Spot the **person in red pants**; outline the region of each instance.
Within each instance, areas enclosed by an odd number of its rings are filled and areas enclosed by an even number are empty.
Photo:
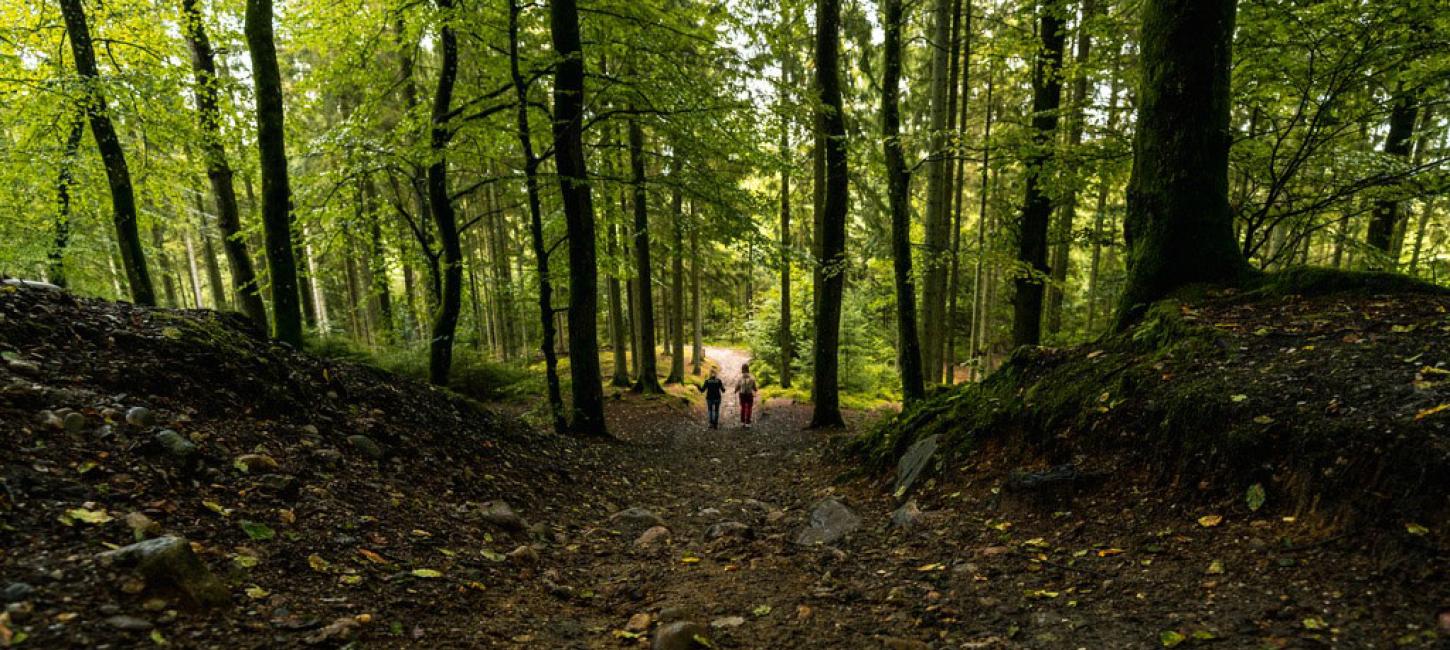
[[[749,364],[743,364],[741,372],[741,377],[736,387],[740,409],[741,421],[744,427],[749,428],[752,422],[753,407],[757,391],[756,378],[750,373]]]

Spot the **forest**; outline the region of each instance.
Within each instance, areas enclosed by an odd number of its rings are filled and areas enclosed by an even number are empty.
[[[0,0],[0,335],[5,505],[0,647],[25,640],[226,646],[249,622],[197,614],[230,599],[267,610],[249,645],[464,644],[505,647],[1169,647],[1232,639],[1231,646],[1433,644],[1450,636],[1446,427],[1450,425],[1450,10],[1435,0],[346,0]],[[1385,592],[1353,615],[1272,590],[1273,570],[1340,600],[1372,573]],[[1224,562],[1278,604],[1220,595],[1228,622],[1188,614],[1202,589],[1165,584],[1229,583]],[[84,561],[75,595],[13,572],[67,563],[46,550],[59,539]],[[423,612],[394,583],[485,601],[510,613],[484,622],[464,602]],[[735,577],[729,609],[700,600],[736,570],[789,564],[785,577]],[[699,428],[713,376],[724,379],[727,434]],[[119,582],[129,601],[102,604],[113,563],[138,562],[141,583]],[[176,533],[192,544],[161,550],[185,575],[155,569],[145,548]],[[529,613],[563,603],[555,625],[530,629]],[[1250,552],[1227,541],[1225,514],[1243,537],[1266,540]],[[80,532],[115,529],[106,554]],[[679,544],[704,511],[703,544]],[[1125,622],[1101,625],[1114,606],[1137,607]],[[317,606],[339,588],[357,602]],[[602,550],[594,525],[623,541]],[[500,580],[542,585],[524,596]],[[106,616],[70,611],[76,597]],[[700,494],[670,483],[696,475]],[[157,581],[177,594],[146,598]]]

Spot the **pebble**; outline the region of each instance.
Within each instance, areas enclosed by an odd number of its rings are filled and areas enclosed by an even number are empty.
[[[196,445],[172,429],[163,429],[156,434],[155,439],[167,453],[179,459],[188,459],[196,453],[197,449]]]
[[[129,408],[126,412],[125,419],[128,424],[139,427],[149,427],[154,425],[156,420],[154,414],[146,407],[137,406]]]
[[[654,526],[647,529],[635,540],[634,545],[638,547],[646,547],[651,546],[671,535],[669,529],[663,526]]]
[[[350,435],[346,438],[347,442],[355,449],[367,457],[374,460],[379,460],[383,459],[385,454],[383,449],[378,443],[368,436],[358,434]]]
[[[104,621],[106,624],[119,630],[128,631],[145,631],[152,628],[153,624],[146,620],[131,616],[123,615],[108,616]]]
[[[230,596],[225,586],[195,554],[187,540],[174,536],[163,536],[102,553],[97,556],[103,563],[134,569],[149,582],[169,583],[176,586],[198,604],[212,606],[224,605],[230,603]]]
[[[527,545],[521,545],[505,555],[512,563],[523,565],[528,565],[537,564],[540,560],[540,555],[535,549]]]
[[[274,470],[278,468],[279,464],[275,459],[265,454],[250,453],[239,455],[234,461],[234,465],[244,471],[249,472],[260,470]]]
[[[732,628],[742,626],[745,622],[744,617],[738,616],[730,616],[716,619],[711,622],[709,626],[716,628]]]
[[[479,514],[483,521],[497,527],[507,530],[521,531],[527,528],[525,521],[517,514],[507,502],[499,500],[484,502]]]
[[[62,425],[64,430],[68,433],[74,434],[79,433],[85,429],[87,423],[87,419],[82,413],[72,411],[64,416]]]
[[[705,538],[711,540],[726,537],[741,539],[748,539],[752,537],[754,532],[751,527],[743,523],[735,521],[725,521],[713,525],[708,528],[705,533]]]
[[[649,510],[639,507],[631,507],[615,513],[608,518],[612,524],[627,528],[644,529],[656,526],[664,526],[665,522],[657,515]]]
[[[2,589],[0,589],[0,600],[6,603],[10,603],[22,601],[29,599],[34,592],[34,587],[29,584],[22,582],[13,582],[8,584]]]
[[[656,632],[652,646],[652,650],[692,650],[709,647],[696,640],[697,636],[702,639],[707,638],[707,630],[700,624],[688,621],[680,621],[661,626]]]

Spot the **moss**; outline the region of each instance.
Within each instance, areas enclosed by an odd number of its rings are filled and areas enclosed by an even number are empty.
[[[1315,296],[1336,293],[1365,293],[1369,294],[1412,293],[1444,294],[1450,293],[1450,289],[1401,274],[1387,272],[1351,271],[1320,267],[1302,267],[1261,275],[1239,298],[1245,301],[1293,295],[1302,296]]]

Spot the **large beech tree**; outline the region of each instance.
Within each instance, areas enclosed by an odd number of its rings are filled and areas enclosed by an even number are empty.
[[[1124,234],[1128,249],[1128,277],[1119,310],[1119,324],[1128,322],[1142,305],[1160,298],[1179,287],[1195,283],[1233,283],[1241,280],[1251,271],[1235,245],[1228,195],[1228,168],[1232,46],[1237,0],[1148,0],[1141,6],[1141,72],[1132,174],[1128,189]]]

